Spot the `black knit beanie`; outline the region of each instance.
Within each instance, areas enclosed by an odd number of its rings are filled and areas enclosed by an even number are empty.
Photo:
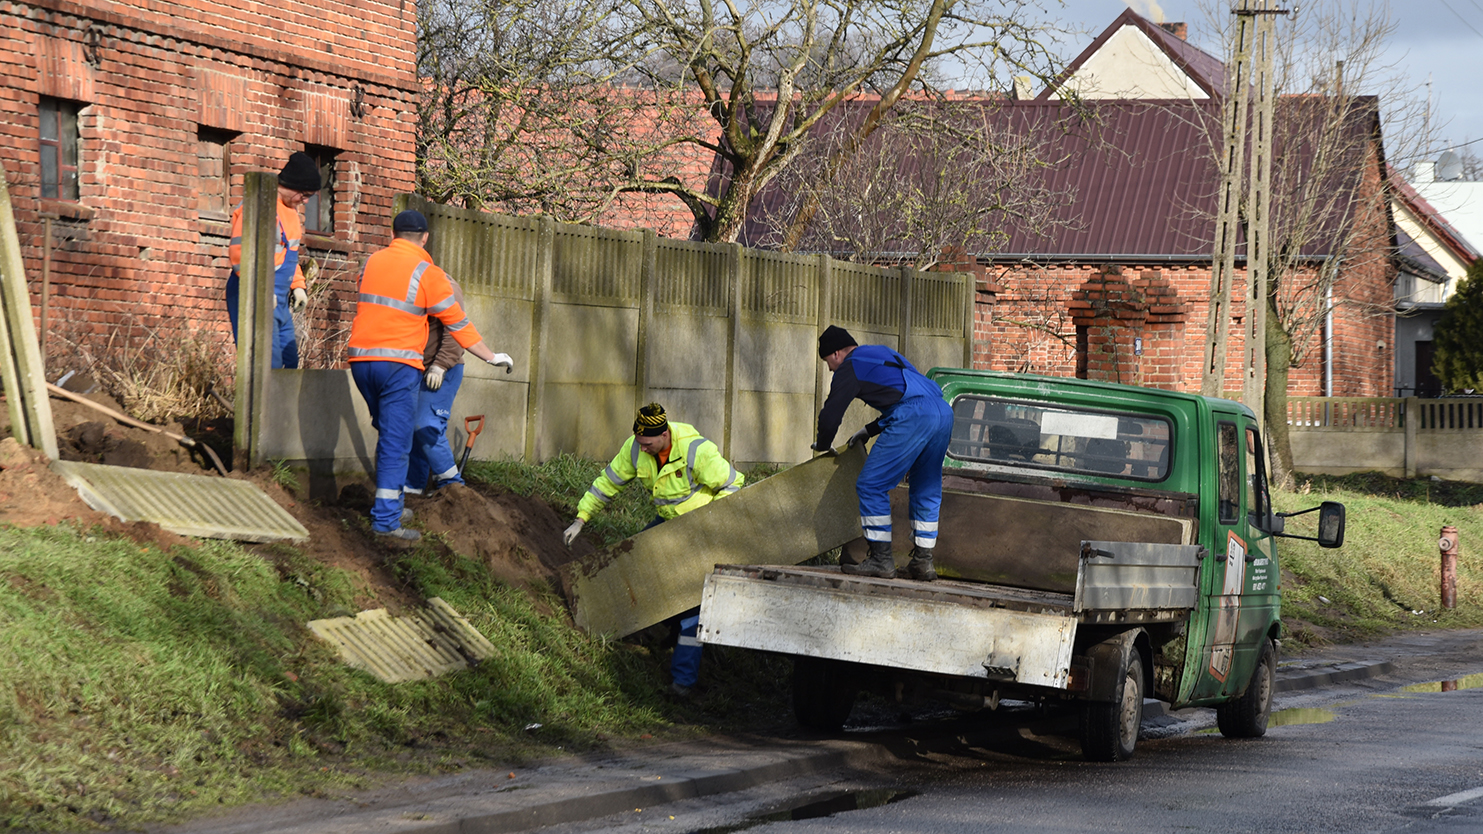
[[[856,341],[845,329],[831,324],[820,336],[818,340],[820,358],[824,358],[845,347],[858,345]]]
[[[648,437],[656,437],[668,430],[667,416],[663,406],[657,403],[651,403],[640,408],[633,425],[633,434]]]
[[[312,157],[303,152],[294,152],[283,166],[278,178],[278,184],[293,191],[304,192],[318,192],[321,187],[320,172]]]

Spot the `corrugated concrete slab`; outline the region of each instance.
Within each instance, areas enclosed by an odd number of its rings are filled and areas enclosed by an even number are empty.
[[[795,565],[861,536],[855,482],[865,460],[865,449],[856,447],[834,456],[816,458],[742,489],[735,494],[643,532],[561,569],[576,625],[591,633],[630,634],[699,605],[705,579],[716,564]]]
[[[182,535],[252,542],[308,541],[308,531],[253,483],[237,480],[69,461],[53,461],[50,467],[64,477],[91,508],[128,522],[143,521],[157,523],[161,528]]]
[[[449,671],[466,668],[492,656],[495,648],[457,612],[439,598],[431,598],[427,609],[404,617],[393,617],[384,609],[364,611],[354,616],[311,621],[307,625],[317,636],[340,647],[342,658],[351,666],[365,670],[384,682],[393,683],[435,677]]]

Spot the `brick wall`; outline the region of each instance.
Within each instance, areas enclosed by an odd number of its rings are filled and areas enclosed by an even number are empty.
[[[55,379],[83,354],[143,357],[178,347],[192,332],[227,354],[230,336],[223,305],[229,210],[240,201],[243,173],[252,170],[278,171],[289,153],[314,145],[335,153],[336,213],[331,234],[307,238],[300,255],[317,275],[308,331],[301,336],[308,366],[337,363],[361,260],[388,240],[392,200],[414,187],[414,4],[390,0],[362,0],[330,5],[293,2],[219,4],[196,0],[168,4],[37,0],[29,3],[0,2],[0,90],[9,117],[0,128],[0,146],[38,317],[43,273],[49,281],[47,336],[48,374]],[[40,199],[39,107],[42,96],[74,102],[79,109],[79,198],[74,201]],[[203,137],[225,143],[229,188],[212,207],[200,151]]]
[[[1200,390],[1211,270],[1208,263],[1146,267],[1135,265],[1075,264],[980,266],[975,329],[975,367],[1056,376],[1074,376],[1191,392]],[[1340,302],[1334,314],[1334,396],[1390,396],[1391,370],[1388,342],[1394,322],[1385,311],[1390,288],[1386,259],[1366,256],[1345,270],[1334,291]],[[1289,393],[1294,396],[1318,396],[1324,393],[1325,373],[1321,325],[1308,333],[1301,346],[1300,363],[1290,372]],[[1227,391],[1240,391],[1242,375],[1245,270],[1237,269],[1225,385]],[[1386,350],[1376,350],[1377,342],[1386,342]]]

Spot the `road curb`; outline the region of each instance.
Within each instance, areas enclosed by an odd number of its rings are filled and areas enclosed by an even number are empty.
[[[1342,662],[1300,667],[1286,670],[1279,669],[1275,683],[1275,692],[1291,692],[1382,676],[1394,672],[1394,664],[1389,661],[1368,662]]]

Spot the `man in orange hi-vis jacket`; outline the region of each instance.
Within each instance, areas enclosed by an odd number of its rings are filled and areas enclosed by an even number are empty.
[[[301,310],[308,304],[305,280],[299,265],[299,248],[304,229],[298,209],[321,189],[321,180],[318,168],[312,157],[302,152],[294,152],[288,159],[278,177],[277,222],[274,261],[274,333],[271,361],[271,368],[298,368],[299,354],[291,312]],[[242,228],[242,206],[238,205],[232,216],[229,257],[232,268],[226,284],[226,303],[234,341],[237,337]]]
[[[374,533],[410,542],[420,540],[419,532],[403,528],[403,492],[415,426],[415,408],[424,370],[423,357],[429,329],[428,316],[435,316],[465,349],[487,363],[513,369],[512,357],[489,350],[457,301],[447,275],[433,263],[425,248],[428,237],[428,222],[420,212],[409,210],[395,216],[391,245],[369,257],[360,280],[359,297],[347,351],[353,378],[367,405],[378,436],[376,450],[375,497],[370,514]]]

